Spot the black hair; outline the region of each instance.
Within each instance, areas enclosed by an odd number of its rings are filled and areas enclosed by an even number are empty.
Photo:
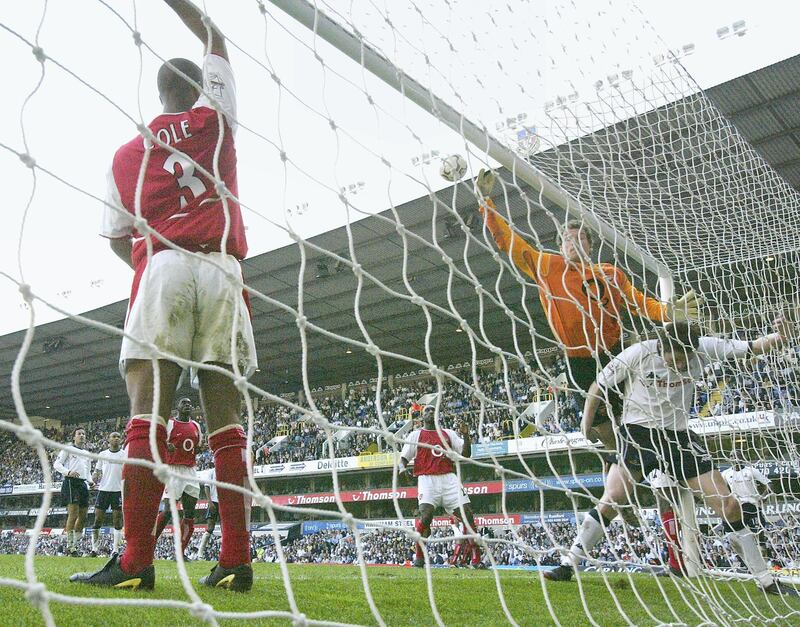
[[[202,73],[201,69],[193,62],[184,58],[173,58],[163,64],[159,70],[157,77],[157,83],[159,94],[163,95],[168,94],[176,94],[187,99],[197,93],[198,88],[184,78],[181,73],[189,78],[198,85],[202,86],[203,82]]]
[[[695,325],[688,322],[670,322],[657,330],[657,335],[659,343],[659,350],[662,355],[665,351],[671,353],[688,351],[693,352],[697,350],[701,334],[699,328]]]

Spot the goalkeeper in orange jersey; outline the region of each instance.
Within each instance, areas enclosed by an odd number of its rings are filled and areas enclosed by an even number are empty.
[[[516,267],[536,282],[544,312],[555,337],[563,346],[567,363],[567,375],[573,387],[586,393],[598,373],[620,349],[621,327],[621,314],[624,309],[658,322],[683,321],[697,318],[701,301],[692,290],[673,302],[667,303],[647,297],[635,288],[622,270],[609,263],[594,264],[591,259],[593,236],[579,221],[569,221],[562,235],[560,254],[547,253],[535,249],[518,234],[513,233],[506,221],[499,215],[490,197],[496,181],[496,174],[490,170],[480,170],[476,183],[482,200],[480,210],[498,248],[508,254]],[[595,419],[594,431],[608,449],[615,450],[616,444],[612,427],[606,414]],[[621,398],[609,390],[609,404],[616,415],[621,409]]]
[[[491,197],[497,176],[492,170],[481,170],[475,183],[481,196],[480,212],[499,249],[508,254],[516,267],[536,282],[545,315],[556,339],[562,344],[565,354],[570,385],[585,394],[603,368],[621,349],[621,314],[624,309],[658,322],[696,320],[702,300],[692,290],[673,302],[666,303],[647,297],[635,288],[622,270],[612,264],[591,262],[593,235],[578,221],[568,221],[562,235],[560,255],[538,251],[512,230],[496,210]],[[613,427],[605,408],[601,406],[595,418],[591,435],[600,439],[608,450],[615,451],[617,447]],[[620,416],[622,411],[622,397],[612,389],[607,389],[608,403],[614,416]],[[611,454],[606,457],[609,482],[618,474],[616,455]],[[632,509],[624,508],[620,511],[629,524],[638,525],[638,519]],[[676,541],[670,544],[670,561],[678,561],[680,548]],[[661,514],[665,525],[672,521],[673,513],[665,509]]]

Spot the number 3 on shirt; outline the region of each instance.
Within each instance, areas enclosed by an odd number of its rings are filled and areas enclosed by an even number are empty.
[[[188,189],[192,194],[194,199],[206,192],[206,187],[202,180],[194,175],[195,171],[194,165],[190,159],[184,155],[179,153],[172,153],[165,161],[163,167],[165,170],[177,177],[177,183],[181,189]],[[183,193],[180,198],[180,208],[184,208],[188,204],[185,196]]]

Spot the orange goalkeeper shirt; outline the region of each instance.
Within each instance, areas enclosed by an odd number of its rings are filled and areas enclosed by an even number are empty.
[[[644,314],[654,321],[665,320],[665,305],[655,299],[647,297],[633,287],[625,273],[612,264],[571,264],[561,255],[546,253],[536,250],[519,235],[514,234],[506,222],[499,216],[491,199],[485,199],[490,210],[481,205],[480,210],[499,249],[509,255],[516,266],[537,283],[541,302],[548,322],[555,336],[564,344],[567,355],[571,357],[590,357],[593,353],[613,349],[621,338],[620,312],[623,305],[638,315]]]

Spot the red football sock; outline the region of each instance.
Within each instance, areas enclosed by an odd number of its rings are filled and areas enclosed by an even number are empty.
[[[449,561],[450,564],[455,565],[459,563],[464,546],[462,542],[455,543],[453,554]]]
[[[428,537],[430,534],[430,527],[423,524],[421,520],[418,520],[415,524],[415,530],[419,533],[424,537]],[[416,543],[416,553],[415,555],[416,559],[423,559],[424,557],[423,551],[421,543]]]
[[[192,537],[194,529],[194,518],[183,518],[181,522],[181,533],[182,553],[185,554],[187,548]]]
[[[155,537],[156,542],[163,532],[166,526],[166,518],[165,511],[161,510],[158,515],[156,520]]]
[[[661,513],[661,519],[667,541],[668,557],[668,562],[671,567],[678,570],[683,570],[683,562],[679,536],[680,526],[672,510]]]
[[[482,555],[481,550],[479,545],[473,541],[471,542],[472,546],[472,565],[477,565],[481,563],[482,559]]]
[[[164,485],[158,480],[150,469],[138,465],[124,464],[123,469],[123,514],[125,522],[125,533],[126,547],[120,562],[122,570],[129,574],[135,574],[152,564],[156,538],[154,532]],[[126,429],[127,455],[129,459],[144,459],[152,461],[149,440],[150,416],[133,416]],[[167,433],[164,424],[158,424],[156,428],[156,440],[160,457],[164,459],[167,453],[166,446]]]
[[[219,500],[219,513],[222,537],[219,564],[224,568],[231,568],[250,562],[250,520],[251,498],[239,492],[221,488],[218,492]],[[214,454],[216,480],[247,488],[246,451],[246,439],[243,429],[237,424],[217,430],[209,436],[209,445]]]

